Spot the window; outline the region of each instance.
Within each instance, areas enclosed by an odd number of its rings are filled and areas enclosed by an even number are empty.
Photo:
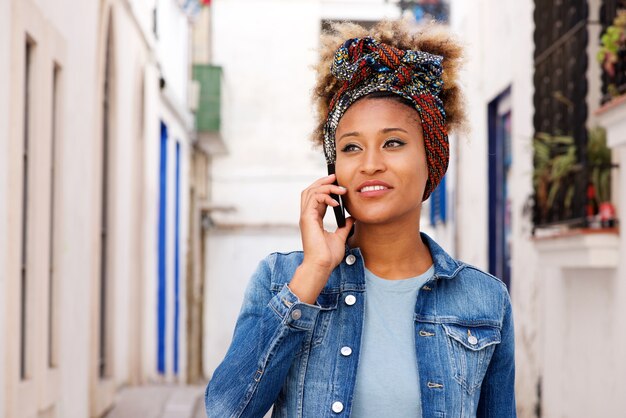
[[[22,179],[22,204],[21,259],[20,300],[20,377],[23,381],[28,378],[30,373],[29,355],[29,342],[27,325],[29,314],[29,300],[28,251],[29,243],[28,239],[29,201],[29,157],[31,114],[31,104],[33,71],[32,66],[33,58],[34,44],[31,39],[27,37],[25,45],[24,87],[23,90],[24,110],[23,119],[23,156]]]
[[[545,194],[535,189],[533,220],[535,227],[558,223],[566,223],[572,225],[584,225],[587,181],[586,168],[586,153],[587,135],[586,124],[588,111],[586,101],[588,88],[586,75],[588,63],[588,55],[580,51],[586,51],[588,42],[588,5],[586,0],[564,0],[556,3],[548,0],[535,0],[534,19],[535,23],[534,40],[535,44],[534,59],[534,93],[533,102],[535,111],[533,120],[535,134],[564,135],[572,137],[576,150],[576,162],[582,168],[577,170],[573,169],[570,175],[563,178],[562,184],[550,205],[546,204]],[[535,152],[535,167],[538,167],[538,156]],[[565,152],[560,149],[556,149],[557,153]]]
[[[56,175],[55,166],[57,155],[57,143],[59,120],[59,84],[61,69],[56,62],[53,66],[52,85],[51,115],[50,150],[50,199],[49,232],[49,262],[48,285],[48,310],[47,314],[48,322],[48,367],[53,368],[57,366],[57,341],[58,331],[56,310],[57,306],[56,301],[57,299],[55,269],[55,219]]]
[[[56,416],[58,410],[60,373],[58,365],[61,359],[57,349],[59,342],[59,282],[63,279],[59,273],[59,238],[64,232],[54,218],[60,218],[58,190],[62,188],[58,157],[62,142],[63,113],[59,104],[62,97],[62,68],[65,61],[67,45],[54,23],[44,18],[39,8],[32,1],[16,2],[16,12],[13,17],[11,37],[18,40],[18,49],[13,47],[11,77],[17,116],[10,120],[14,154],[10,158],[18,165],[9,178],[11,186],[17,193],[11,204],[15,219],[10,224],[8,239],[15,243],[15,255],[11,261],[12,266],[7,289],[7,331],[6,340],[15,342],[14,350],[8,351],[7,364],[15,365],[7,370],[8,386],[16,389],[7,392],[7,400],[0,410],[6,410],[7,416]]]
[[[102,109],[102,154],[101,187],[100,254],[100,280],[99,284],[100,296],[99,319],[99,351],[98,374],[100,378],[108,377],[109,370],[108,359],[108,334],[107,330],[108,324],[108,261],[108,232],[110,207],[109,202],[109,165],[111,121],[111,74],[112,64],[111,60],[112,36],[110,25],[107,33]]]

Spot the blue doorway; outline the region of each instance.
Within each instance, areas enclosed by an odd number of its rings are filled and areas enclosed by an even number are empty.
[[[511,273],[511,247],[512,231],[511,218],[510,171],[512,162],[511,141],[511,99],[510,88],[508,88],[489,104],[488,110],[489,146],[489,218],[489,272],[502,280],[510,289]]]
[[[157,297],[157,370],[160,374],[164,374],[166,370],[165,346],[166,336],[166,301],[167,267],[167,178],[167,161],[168,133],[167,126],[161,121],[160,130],[160,152],[159,175],[159,192],[158,227],[158,274]]]

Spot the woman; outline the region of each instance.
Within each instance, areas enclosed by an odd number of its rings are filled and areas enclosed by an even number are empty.
[[[250,283],[228,352],[207,386],[206,405],[209,417],[262,417],[273,404],[274,417],[514,417],[514,338],[510,300],[505,285],[495,277],[454,259],[419,229],[421,205],[444,176],[449,161],[448,130],[461,126],[464,116],[456,78],[462,49],[450,36],[433,26],[413,35],[402,23],[382,22],[370,32],[354,24],[337,25],[324,37],[315,95],[321,119],[315,137],[322,143],[331,175],[317,180],[302,193],[300,225],[304,252],[274,253],[261,262]],[[322,220],[328,206],[338,207],[340,203],[330,195],[341,196],[351,216],[333,233],[324,230]]]

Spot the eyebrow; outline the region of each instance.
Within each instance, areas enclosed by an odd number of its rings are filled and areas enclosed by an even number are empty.
[[[379,133],[383,133],[384,134],[395,131],[399,131],[407,134],[409,133],[405,130],[401,128],[395,127],[391,127],[389,128],[385,128],[379,131]],[[351,131],[353,132],[348,132],[342,135],[341,136],[337,141],[338,142],[342,140],[343,138],[348,137],[357,137],[361,134],[357,131]]]

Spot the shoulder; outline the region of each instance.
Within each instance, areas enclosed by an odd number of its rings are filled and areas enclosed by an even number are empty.
[[[272,272],[283,269],[294,269],[298,267],[302,262],[303,258],[303,251],[292,251],[290,252],[273,252],[266,256],[262,262],[266,263]]]
[[[486,298],[493,302],[499,302],[503,304],[508,303],[509,297],[508,290],[504,282],[495,276],[472,265],[463,262],[459,262],[462,268],[460,268],[456,280],[463,288],[464,292],[470,296]]]
[[[443,292],[439,293],[439,301],[443,307],[457,306],[464,317],[474,320],[501,325],[507,312],[510,308],[510,297],[506,285],[498,278],[474,266],[459,261],[459,269],[454,277],[438,280],[438,286],[442,287]]]
[[[298,266],[303,262],[303,251],[292,251],[290,252],[275,252],[271,253],[261,260],[259,268],[264,270],[270,278],[270,281],[274,284],[279,284],[286,283],[290,280]]]
[[[468,284],[475,285],[480,284],[487,287],[492,288],[497,291],[503,291],[508,293],[507,288],[503,281],[497,277],[474,266],[461,261],[457,261],[461,267],[458,273],[458,277],[464,282],[468,282]]]

